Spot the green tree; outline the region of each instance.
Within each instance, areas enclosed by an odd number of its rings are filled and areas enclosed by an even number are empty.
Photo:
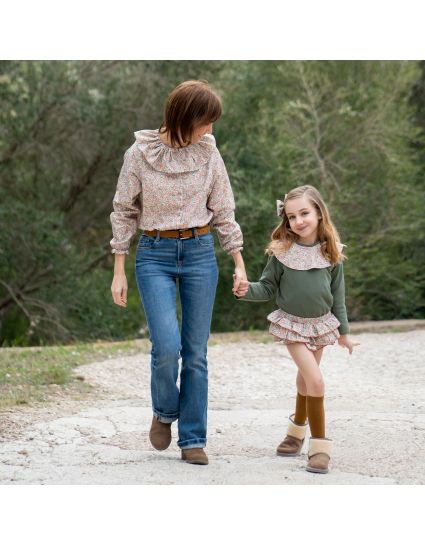
[[[262,251],[277,220],[274,201],[296,185],[311,184],[319,188],[329,205],[336,224],[347,247],[347,300],[351,319],[384,319],[423,316],[423,292],[424,278],[420,263],[423,256],[423,215],[424,193],[416,182],[421,171],[418,158],[408,143],[419,135],[412,122],[413,111],[408,99],[411,88],[418,75],[417,63],[364,61],[264,62],[227,64],[227,72],[237,72],[238,77],[231,78],[223,71],[226,113],[220,131],[223,152],[231,173],[238,204],[238,215],[246,239],[244,255],[252,278],[258,277],[265,260]],[[240,328],[264,325],[264,305],[249,305],[253,310],[239,310],[241,303],[235,302],[231,320]],[[223,291],[217,305],[216,320],[226,315]],[[220,289],[229,291],[224,282]],[[223,320],[219,327],[226,327]]]
[[[116,183],[124,152],[134,141],[133,132],[140,128],[159,127],[164,99],[184,69],[194,77],[208,77],[207,63],[199,63],[133,62],[100,61],[92,62],[1,62],[0,67],[0,226],[2,233],[0,248],[0,344],[33,344],[81,339],[133,337],[145,324],[129,259],[128,274],[131,291],[126,311],[113,305],[110,290],[114,258],[110,252],[111,227],[109,220]]]
[[[294,186],[309,183],[321,189],[346,247],[347,300],[350,319],[387,319],[424,316],[424,121],[424,63],[393,61],[119,61],[1,61],[0,70],[0,346],[134,337],[146,326],[134,277],[134,252],[127,261],[129,296],[126,310],[113,305],[110,290],[114,257],[110,252],[112,200],[124,152],[132,143],[134,130],[159,127],[164,100],[174,86],[185,79],[208,79],[223,97],[224,115],[214,128],[217,142],[228,169],[237,202],[236,215],[245,236],[244,256],[251,280],[258,277],[265,263],[264,249],[277,220],[274,201]],[[231,297],[233,261],[217,247],[220,276],[212,330],[265,328],[265,314],[275,306],[239,303]]]

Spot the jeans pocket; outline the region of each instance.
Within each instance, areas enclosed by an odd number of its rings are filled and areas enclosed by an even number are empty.
[[[214,246],[214,239],[212,234],[211,233],[207,233],[207,234],[199,236],[198,237],[198,244],[201,246],[210,246],[210,247]]]
[[[152,248],[155,239],[146,235],[142,235],[139,240],[139,242],[137,247],[137,251],[142,250],[140,251],[147,250],[148,250]]]

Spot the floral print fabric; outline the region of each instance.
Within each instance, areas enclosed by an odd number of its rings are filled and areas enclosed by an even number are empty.
[[[113,238],[110,242],[113,253],[128,254],[131,240],[137,229],[150,230],[184,229],[203,226],[209,224],[216,230],[220,244],[225,252],[231,254],[243,249],[243,236],[239,225],[235,220],[235,204],[232,190],[225,166],[212,135],[205,135],[198,143],[182,148],[171,148],[161,141],[158,130],[143,130],[135,133],[136,141],[125,153],[123,165],[119,177],[113,203],[114,210],[110,216]]]
[[[308,270],[314,268],[318,268],[318,269],[330,267],[331,265],[330,261],[323,256],[320,243],[318,243],[313,246],[307,246],[293,243],[287,251],[281,254],[275,256],[279,261],[291,269],[300,270]]]
[[[270,334],[274,337],[275,341],[285,345],[293,343],[304,343],[310,350],[315,351],[325,346],[334,344],[340,336],[338,329],[340,323],[336,317],[330,312],[323,316],[312,318],[304,318],[292,315],[286,312],[281,309],[277,309],[268,315],[267,319],[271,322],[269,330]]]

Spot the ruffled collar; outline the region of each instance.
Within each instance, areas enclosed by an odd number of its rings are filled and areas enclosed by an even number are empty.
[[[318,242],[313,245],[304,245],[294,242],[288,250],[275,256],[280,262],[289,268],[297,270],[308,270],[316,268],[319,269],[326,268],[331,266],[331,262],[322,255],[320,242]]]
[[[214,136],[210,134],[204,135],[198,143],[189,145],[183,148],[172,148],[163,143],[160,138],[158,130],[141,130],[134,133],[137,147],[142,153],[147,162],[157,171],[169,173],[177,173],[195,171],[208,162],[212,154],[216,148]]]

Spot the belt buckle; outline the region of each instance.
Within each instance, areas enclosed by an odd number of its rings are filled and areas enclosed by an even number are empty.
[[[178,237],[179,239],[183,239],[182,234],[186,229],[178,229]]]

